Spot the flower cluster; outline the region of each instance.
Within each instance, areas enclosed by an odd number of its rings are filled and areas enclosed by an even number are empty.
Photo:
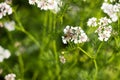
[[[38,7],[42,10],[50,10],[54,12],[55,13],[57,13],[60,9],[61,5],[62,7],[62,2],[59,0],[29,0],[29,4],[33,5],[37,4],[37,8]]]
[[[15,80],[16,75],[12,73],[10,74],[9,74],[5,76],[5,80]]]
[[[118,15],[117,15],[120,11],[120,4],[119,3],[113,4],[115,5],[111,4],[110,4],[106,2],[104,2],[101,7],[101,8],[103,11],[105,13],[111,18],[113,22],[116,22],[118,19]]]
[[[99,35],[98,39],[101,41],[106,41],[110,38],[112,30],[112,26],[110,24],[112,23],[111,19],[110,19],[106,17],[102,17],[102,19],[101,17],[97,23],[97,18],[90,18],[87,23],[89,23],[86,25],[90,26],[94,26],[95,28],[98,24],[98,27],[96,31],[94,32],[98,33],[98,37]]]
[[[99,20],[99,24],[98,22],[99,26],[98,29],[94,32],[98,33],[98,37],[99,35],[98,39],[101,41],[106,41],[110,38],[112,30],[112,26],[108,24],[112,23],[113,22],[109,19],[105,17],[104,17],[100,19]]]
[[[7,13],[8,15],[12,14],[12,8],[10,7],[11,6],[6,3],[6,2],[2,2],[1,4],[0,2],[0,20],[4,15],[5,17]]]
[[[60,60],[60,62],[64,64],[66,61],[65,57],[63,56],[59,56]]]
[[[98,33],[98,37],[99,35],[98,39],[101,41],[106,41],[110,38],[112,30],[112,26],[108,25],[110,26],[99,26],[99,28],[94,32]]]
[[[98,23],[100,27],[101,26],[106,26],[110,24],[111,23],[112,23],[111,19],[110,19],[106,17],[101,17],[103,18],[100,18]]]
[[[9,31],[14,31],[15,29],[15,22],[13,21],[9,21],[11,22],[6,22],[4,23],[4,27]]]
[[[8,59],[10,56],[10,54],[9,50],[5,49],[1,46],[0,47],[0,62],[3,62],[4,59]]]
[[[64,32],[64,36],[62,36],[62,40],[64,44],[67,44],[67,42],[74,42],[75,44],[84,42],[88,41],[88,37],[87,36],[81,28],[79,27],[66,26],[66,28],[62,31]]]
[[[87,23],[87,24],[89,27],[93,26],[91,27],[96,27],[97,25],[97,18],[93,17],[89,19]]]

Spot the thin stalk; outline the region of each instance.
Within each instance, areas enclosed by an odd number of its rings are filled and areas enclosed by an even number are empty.
[[[56,80],[60,80],[61,79],[60,74],[60,69],[58,61],[58,59],[59,61],[57,52],[56,47],[56,43],[54,39],[53,43],[53,47],[55,56],[56,64],[56,71],[57,77],[58,79]]]
[[[40,71],[35,71],[34,76],[33,74],[32,80],[37,80],[37,79],[39,72]]]
[[[49,33],[51,33],[53,24],[52,22],[53,18],[53,15],[50,11],[49,14],[49,26],[48,30],[49,28]]]
[[[15,17],[18,24],[18,26],[16,26],[16,29],[21,31],[25,33],[36,45],[40,48],[40,45],[38,41],[37,42],[37,38],[36,40],[35,37],[30,34],[30,33],[25,30],[20,20],[15,11],[14,10]]]
[[[98,80],[95,78],[97,78],[98,70],[98,68],[96,60],[94,59],[93,61],[95,66],[96,72],[95,70],[94,80]]]
[[[53,23],[53,32],[57,31],[56,30],[56,14],[54,14],[53,17],[54,18]]]
[[[120,32],[120,28],[119,30],[120,26],[120,17],[118,17],[118,32]]]
[[[95,59],[95,58],[90,55],[80,47],[77,48],[79,49],[86,55],[90,58],[94,60],[93,61],[95,66],[96,72],[95,70],[94,80],[96,80],[98,72],[98,68],[97,63]]]
[[[24,79],[24,64],[23,59],[21,53],[19,56],[18,54],[18,59],[20,67],[21,74],[21,78]]]
[[[90,58],[93,59],[95,57],[93,57],[87,53],[87,52],[80,47],[77,48],[79,49],[86,55]]]
[[[43,23],[44,26],[43,26],[43,37],[46,36],[47,33],[48,31],[47,26],[48,26],[48,17],[49,17],[49,13],[48,12],[45,12],[44,21]],[[45,39],[43,38],[43,39]]]
[[[40,45],[38,41],[28,32],[24,29],[20,30],[25,33],[36,45],[40,48]]]
[[[97,55],[100,50],[103,44],[103,42],[101,43],[100,44],[97,50],[97,51],[96,53]]]

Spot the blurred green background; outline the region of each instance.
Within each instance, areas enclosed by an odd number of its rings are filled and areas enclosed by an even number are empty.
[[[27,0],[13,0],[12,7],[15,11],[11,16],[7,16],[0,20],[0,21],[5,22],[3,21],[13,20],[16,22],[16,26],[20,28],[20,23],[21,23],[24,28],[26,32],[19,30],[16,29],[15,31],[9,32],[5,29],[4,28],[0,28],[0,43],[4,48],[9,49],[11,53],[11,57],[8,59],[4,60],[4,62],[0,63],[0,68],[4,69],[3,70],[3,74],[0,75],[1,78],[5,76],[6,74],[11,72],[16,74],[16,80],[95,80],[120,80],[120,44],[120,40],[119,35],[120,37],[119,29],[120,25],[119,21],[115,23],[112,23],[113,29],[117,34],[113,34],[107,42],[102,42],[98,40],[97,34],[94,33],[95,29],[87,27],[87,23],[88,19],[92,17],[100,18],[106,16],[100,8],[103,2],[103,0],[84,0],[86,1],[80,0],[63,0],[63,5],[59,13],[55,14],[50,11],[45,11],[41,10],[35,5],[30,5]],[[66,25],[75,26],[79,26],[85,31],[91,41],[84,43],[76,45],[72,43],[70,44],[64,45],[62,42],[61,36],[63,35],[63,29],[64,29]],[[97,64],[97,73],[96,70],[94,60],[89,57],[83,53],[80,49],[77,48],[77,46],[81,47],[82,49],[86,51],[89,55],[94,56]],[[61,63],[59,57],[60,55],[64,55],[66,59],[66,63],[65,64]],[[37,40],[36,44],[35,41],[30,37],[33,36]],[[36,45],[37,42],[39,42],[39,45]],[[20,22],[17,19],[18,18]]]

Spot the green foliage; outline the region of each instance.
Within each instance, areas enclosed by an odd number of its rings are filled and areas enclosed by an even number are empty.
[[[6,74],[11,73],[15,73],[16,75],[16,80],[120,80],[120,60],[119,62],[120,54],[120,31],[119,33],[120,27],[120,17],[118,21],[118,22],[112,24],[113,26],[113,30],[118,33],[117,35],[113,34],[107,42],[102,42],[98,40],[97,36],[94,32],[96,28],[91,28],[87,26],[87,22],[89,18],[94,17],[100,18],[101,17],[107,15],[102,12],[100,8],[103,2],[104,1],[98,0],[85,0],[87,1],[79,0],[63,0],[64,4],[59,13],[55,14],[50,11],[45,11],[41,10],[35,6],[31,5],[29,5],[28,0],[13,0],[13,2],[12,7],[14,11],[12,15],[10,16],[4,17],[4,18],[0,20],[2,22],[9,20],[14,20],[16,23],[16,30],[12,32],[9,32],[3,28],[0,28],[0,45],[1,45],[5,48],[9,49],[11,53],[11,57],[8,59],[4,60],[4,62],[0,63],[0,68],[2,68],[4,73],[0,75],[0,76],[4,77]],[[70,43],[66,45],[62,43],[62,41],[61,37],[63,34],[63,29],[64,29],[66,25],[77,26],[81,26],[84,31],[86,32],[90,39],[90,41],[85,43],[78,44]],[[66,63],[61,63],[59,57],[60,55],[64,55],[66,59]],[[19,46],[15,46],[16,44],[17,43],[21,44]],[[61,53],[64,52],[64,54]]]

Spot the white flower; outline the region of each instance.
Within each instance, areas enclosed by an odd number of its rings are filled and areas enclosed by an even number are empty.
[[[8,59],[10,57],[10,53],[9,50],[4,50],[4,55],[3,53],[4,58]]]
[[[35,3],[39,0],[29,0],[29,4],[34,5],[35,5]]]
[[[101,8],[103,11],[105,13],[111,18],[113,22],[116,22],[118,19],[118,15],[116,14],[120,12],[120,4],[117,4],[119,3],[112,5],[114,4],[110,4],[105,2],[106,3],[103,3]]]
[[[110,15],[114,14],[113,5],[108,3],[103,3],[101,9],[110,16]]]
[[[62,6],[62,2],[59,0],[42,0],[35,2],[37,3],[37,7],[38,7],[42,10],[50,10],[54,12],[55,13],[57,13],[59,11],[61,6]]]
[[[84,33],[83,33],[78,37],[80,38],[79,43],[85,42],[88,41],[88,38],[86,34]]]
[[[108,25],[110,26],[103,26],[105,27],[101,26],[103,27],[100,26],[96,31],[96,34],[97,32],[99,37],[97,38],[101,41],[106,41],[110,38],[112,30],[112,26]]]
[[[107,33],[111,33],[112,31],[112,26],[110,24],[108,27],[104,27],[104,29]]]
[[[0,3],[0,20],[4,15],[5,17],[7,13],[9,15],[12,14],[12,9],[9,5],[4,2]]]
[[[70,39],[63,36],[62,35],[62,40],[64,44],[67,44],[67,41],[68,43],[71,38]]]
[[[89,26],[96,27],[97,25],[97,18],[93,17],[89,19],[87,23],[88,26],[91,27]]]
[[[65,29],[63,30],[64,34],[70,33],[71,35],[73,32],[72,27],[68,25],[67,25]]]
[[[63,56],[59,56],[60,60],[60,62],[64,64],[66,61],[65,57]]]
[[[104,17],[102,18],[101,18],[98,24],[102,26],[105,26],[113,22],[109,19],[105,17]]]
[[[99,34],[98,33],[99,37],[98,39],[101,41],[107,41],[111,35],[109,34],[111,33],[107,33],[105,30],[103,33]]]
[[[48,4],[46,0],[42,0],[37,2],[37,6],[42,10],[48,10],[49,9]]]
[[[5,80],[15,80],[16,75],[12,73],[10,74],[9,74],[5,76]]]
[[[0,62],[3,62],[4,58],[1,54],[0,57]]]
[[[119,4],[115,4],[113,7],[113,11],[115,12],[119,12]]]
[[[69,42],[74,42],[75,44],[84,42],[88,41],[88,37],[87,36],[81,28],[79,27],[66,26],[66,28],[62,31],[64,32],[64,36],[62,36],[62,40],[64,44],[67,44]]]
[[[9,31],[14,31],[15,29],[15,22],[13,21],[9,21],[11,22],[6,22],[4,23],[4,27]]]
[[[9,50],[5,49],[1,46],[0,47],[0,62],[3,62],[4,59],[8,59],[10,56],[10,54]]]
[[[113,22],[116,22],[118,20],[118,16],[115,14],[114,14],[110,16]]]

